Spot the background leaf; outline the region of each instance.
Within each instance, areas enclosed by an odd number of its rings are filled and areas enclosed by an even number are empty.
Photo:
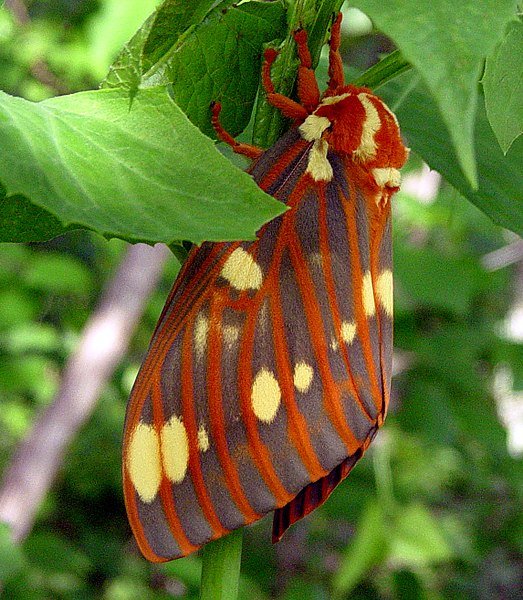
[[[333,592],[334,598],[346,597],[352,590],[365,576],[368,571],[382,560],[387,554],[388,543],[386,531],[386,519],[382,506],[374,498],[366,506],[359,521],[357,532],[345,550],[342,560],[333,581]]]
[[[389,557],[393,562],[411,567],[425,566],[434,562],[442,562],[450,559],[452,554],[449,546],[441,532],[441,528],[432,514],[422,505],[415,502],[404,507],[398,507],[397,514],[394,520],[394,525],[391,529],[391,535],[389,540],[390,548],[390,553]]]
[[[441,173],[459,192],[483,211],[495,222],[521,235],[523,231],[523,174],[521,168],[523,161],[523,138],[518,139],[505,157],[502,153],[489,125],[482,102],[478,108],[475,126],[476,131],[475,140],[478,169],[479,188],[475,191],[462,173],[447,130],[435,103],[431,98],[425,86],[419,85],[412,89],[409,85],[411,74],[407,74],[380,89],[380,94],[388,101],[398,116],[402,132],[406,136],[408,145],[422,157],[430,167]],[[399,106],[394,106],[394,99],[403,96]],[[409,90],[403,94],[402,90]]]
[[[403,55],[419,72],[434,98],[450,134],[456,155],[467,180],[473,188],[477,181],[474,154],[473,134],[475,109],[477,102],[477,84],[483,65],[484,58],[491,52],[502,36],[507,22],[515,16],[516,0],[462,0],[455,2],[448,0],[400,0],[384,3],[380,0],[354,0],[351,5],[361,9],[373,20],[377,28],[389,36],[397,44]]]
[[[281,39],[285,30],[285,15],[282,3],[248,2],[222,11],[217,8],[191,35],[186,36],[175,52],[165,62],[165,77],[172,85],[173,95],[177,103],[193,122],[207,135],[216,137],[210,122],[209,104],[213,101],[221,101],[223,108],[220,119],[225,128],[235,135],[244,129],[250,119],[260,79],[263,44],[275,39]]]
[[[523,131],[523,24],[520,20],[510,23],[505,37],[491,56],[487,58],[483,83],[487,113],[490,123],[502,150],[506,153],[514,141]]]
[[[98,13],[89,21],[88,32],[90,43],[90,49],[89,56],[99,79],[103,78],[106,74],[109,66],[125,44],[141,24],[151,13],[158,4],[158,0],[127,0],[123,2],[119,0],[104,0]]]
[[[111,66],[102,86],[107,87],[122,87],[135,92],[142,81],[142,77],[172,48],[183,33],[200,23],[215,3],[215,0],[195,0],[189,3],[182,0],[165,0],[147,19],[121,51]],[[219,3],[226,6],[232,2]]]

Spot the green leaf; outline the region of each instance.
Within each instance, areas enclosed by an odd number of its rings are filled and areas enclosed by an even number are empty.
[[[370,68],[350,83],[354,85],[368,87],[374,90],[384,85],[389,81],[410,70],[411,66],[404,58],[398,50],[396,50],[383,58],[377,63]]]
[[[475,189],[477,182],[473,138],[474,116],[477,103],[477,83],[481,73],[485,57],[489,55],[502,36],[507,22],[515,16],[516,0],[461,0],[457,3],[446,0],[399,0],[384,3],[380,0],[353,0],[352,5],[361,9],[373,20],[378,28],[389,36],[397,45],[405,58],[418,70],[435,100],[450,134],[459,163],[470,185]]]
[[[153,16],[152,24],[143,48],[142,54],[144,73],[152,69],[172,50],[173,42],[177,41],[179,37],[191,27],[200,23],[217,4],[219,5],[221,10],[225,10],[232,4],[232,0],[222,0],[217,3],[215,0],[197,0],[189,2],[185,0],[165,0]]]
[[[0,198],[0,242],[35,242],[48,240],[63,234],[74,227],[65,227],[56,216],[34,204],[28,199],[20,195]]]
[[[390,553],[389,558],[393,563],[413,567],[421,567],[450,560],[452,555],[449,545],[441,533],[441,528],[439,524],[426,507],[416,502],[405,507],[398,512],[393,525],[390,529],[391,536],[389,540],[390,546]]]
[[[174,99],[194,124],[209,136],[216,137],[211,125],[209,106],[212,101],[219,101],[223,104],[220,120],[224,127],[234,135],[242,131],[249,122],[260,79],[263,44],[283,36],[285,28],[285,14],[281,3],[248,2],[231,8],[224,12],[216,9],[208,19],[180,44],[176,51],[166,60],[165,75],[172,85]]]
[[[409,86],[410,76],[405,75],[381,88],[380,93],[396,113],[409,146],[423,158],[431,168],[435,169],[465,197],[476,205],[496,223],[513,231],[519,235],[523,234],[523,216],[522,205],[523,173],[521,169],[523,162],[523,138],[516,140],[506,157],[502,153],[489,125],[483,105],[479,107],[476,119],[475,133],[479,188],[474,190],[464,176],[458,165],[456,155],[452,148],[452,142],[435,103],[431,98],[424,86],[420,85],[413,89]],[[404,98],[398,107],[394,107],[394,100],[399,97]],[[407,94],[401,93],[409,89]]]
[[[367,505],[358,523],[356,534],[344,552],[342,560],[333,580],[333,598],[347,597],[350,592],[365,576],[370,569],[381,561],[386,553],[387,543],[385,532],[385,518],[382,507],[376,500],[372,500]]]
[[[183,0],[165,0],[158,8],[144,23],[137,32],[121,51],[112,65],[105,79],[102,83],[102,87],[123,87],[135,92],[142,81],[142,77],[174,46],[181,35],[202,21],[215,3],[215,0],[194,0],[190,2]]]
[[[513,142],[523,131],[523,24],[520,20],[509,24],[507,34],[491,56],[487,58],[483,83],[487,113],[490,123],[502,150],[506,154]]]
[[[10,529],[8,525],[4,523],[0,523],[0,582],[3,584],[23,569],[25,565],[25,559],[20,547],[13,543],[11,539]]]
[[[261,191],[247,174],[242,173],[216,151],[211,141],[198,131],[169,97],[163,87],[140,91],[130,105],[127,91],[121,90],[99,90],[54,98],[37,104],[0,93],[0,181],[8,195],[22,195],[58,219],[64,227],[76,225],[92,229],[104,235],[138,241],[171,243],[176,240],[186,239],[196,243],[206,240],[254,239],[256,230],[267,221],[285,210],[283,205]],[[10,239],[18,232],[22,240],[28,237],[18,222]],[[56,228],[50,226],[49,237],[56,235]]]
[[[249,2],[231,6],[231,0],[222,1],[210,11],[214,2],[189,3],[177,0],[165,2],[146,22],[121,53],[104,82],[102,87],[125,87],[135,93],[138,88],[171,84],[174,99],[193,123],[209,136],[215,136],[210,121],[210,103],[215,100],[223,103],[221,122],[233,134],[240,133],[249,122],[259,83],[263,44],[275,39],[281,39],[285,30],[285,12],[282,2]]]

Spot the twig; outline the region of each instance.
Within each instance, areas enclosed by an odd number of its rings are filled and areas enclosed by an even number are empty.
[[[20,25],[25,25],[29,23],[30,19],[27,8],[23,0],[5,0],[5,7],[12,13],[13,17],[17,20]]]
[[[113,278],[108,283],[97,308],[86,325],[78,347],[67,363],[60,388],[54,400],[38,418],[32,430],[17,449],[5,474],[0,490],[0,520],[10,525],[14,541],[21,542],[31,530],[38,509],[53,481],[69,444],[93,411],[100,394],[125,352],[134,329],[161,274],[165,262],[170,253],[164,245],[158,245],[153,248],[142,244],[137,244],[129,249]]]
[[[481,261],[484,267],[489,271],[495,271],[519,262],[523,261],[523,240],[518,238],[507,245],[486,254],[482,257]]]
[[[62,82],[51,70],[45,60],[38,58],[30,65],[30,72],[37,81],[50,88],[58,94],[62,95],[70,92],[69,87]],[[22,0],[5,0],[5,6],[11,13],[14,19],[21,28],[29,27],[31,23],[31,19],[24,1]]]

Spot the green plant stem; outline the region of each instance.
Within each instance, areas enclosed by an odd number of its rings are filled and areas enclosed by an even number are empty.
[[[206,545],[203,550],[203,558],[200,593],[200,600],[236,600],[238,593],[242,547],[243,527],[224,537]]]
[[[383,508],[384,512],[387,517],[391,517],[395,513],[396,502],[394,496],[392,474],[390,461],[391,455],[390,441],[386,435],[382,435],[378,443],[374,445],[373,460],[374,471],[378,498]]]
[[[364,86],[375,90],[389,81],[412,68],[409,62],[405,60],[399,51],[397,50],[388,55],[359,76],[351,83],[357,86]]]

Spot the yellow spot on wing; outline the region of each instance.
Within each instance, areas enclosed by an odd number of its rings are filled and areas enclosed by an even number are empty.
[[[387,269],[382,272],[378,278],[377,287],[377,293],[379,301],[387,315],[392,317],[393,313],[393,276],[391,271]]]
[[[273,373],[266,368],[262,368],[257,374],[254,380],[251,392],[251,402],[254,413],[259,420],[266,423],[271,423],[274,419],[280,405],[281,397],[281,392],[280,387]]]
[[[343,321],[341,325],[341,336],[344,342],[348,344],[352,343],[355,337],[356,333],[356,324],[353,322]]]
[[[375,313],[375,308],[374,293],[372,279],[370,271],[368,271],[364,274],[363,281],[362,289],[363,303],[364,311],[367,317],[372,317]]]
[[[239,337],[240,332],[240,328],[235,325],[228,325],[223,327],[222,331],[223,335],[223,339],[226,345],[230,347],[234,345],[237,341]]]
[[[269,324],[269,309],[268,300],[266,299],[263,303],[259,311],[258,318],[258,326],[261,332],[266,332],[267,328]]]
[[[197,436],[198,447],[201,452],[206,452],[209,448],[210,444],[208,435],[204,425],[202,424],[199,428]]]
[[[196,318],[194,329],[194,338],[195,350],[197,358],[201,359],[205,352],[207,344],[207,338],[208,334],[209,326],[208,320],[203,314],[199,313]]]
[[[315,267],[323,268],[323,258],[321,252],[314,252],[309,255],[309,260],[311,264]]]
[[[240,291],[244,291],[250,289],[258,289],[262,286],[263,275],[260,267],[251,255],[242,248],[238,247],[233,251],[224,264],[220,275],[227,280],[233,287]]]
[[[127,451],[126,460],[127,467],[131,481],[142,502],[149,503],[153,501],[157,494],[161,483],[161,467],[159,441],[158,436],[153,426],[140,422],[132,433]]]
[[[307,392],[311,384],[313,379],[314,371],[312,367],[308,364],[304,362],[300,362],[295,365],[293,381],[295,386],[298,391],[303,393]]]
[[[164,470],[169,480],[174,483],[179,483],[184,479],[188,465],[189,453],[189,448],[187,435],[185,427],[180,419],[173,415],[170,420],[163,426],[161,433],[161,450]]]
[[[307,141],[314,141],[320,139],[323,133],[331,124],[329,120],[325,117],[312,114],[307,117],[307,119],[300,125],[299,130],[303,138]]]
[[[364,161],[374,157],[376,153],[377,147],[375,140],[375,135],[380,128],[381,122],[378,111],[366,93],[359,93],[358,97],[365,111],[366,116],[364,121],[360,144],[354,153],[357,158]]]
[[[328,148],[328,144],[325,140],[319,139],[314,142],[309,154],[307,170],[315,181],[331,181],[333,177],[333,169],[327,157]]]

